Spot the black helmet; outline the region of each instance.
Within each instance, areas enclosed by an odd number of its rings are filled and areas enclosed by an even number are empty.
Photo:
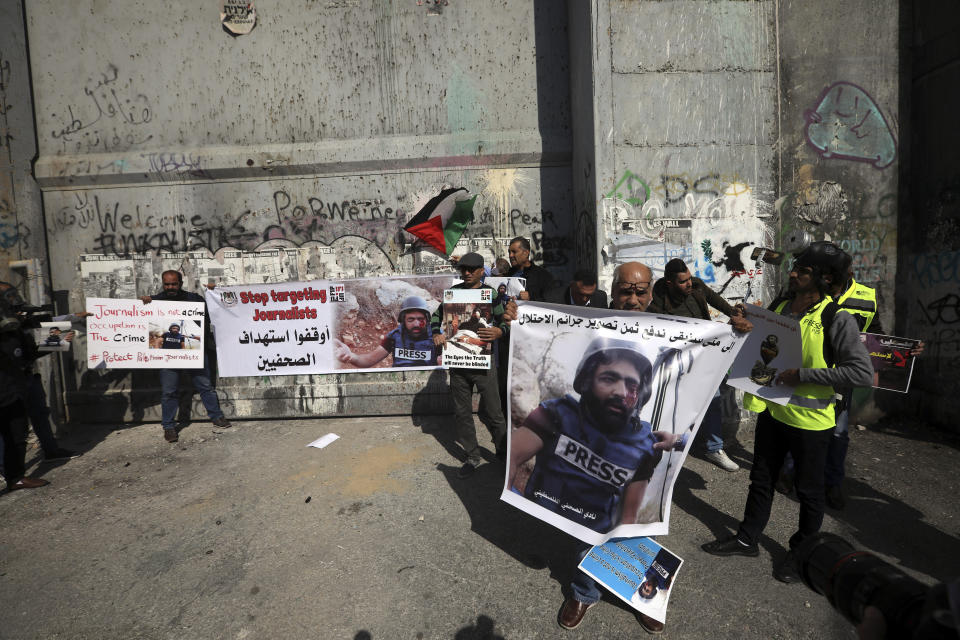
[[[641,386],[638,400],[637,409],[644,406],[650,398],[653,367],[649,360],[640,350],[636,343],[614,338],[598,337],[591,342],[585,351],[577,368],[573,386],[575,391],[582,395],[601,358],[608,357],[623,358],[632,362],[639,373]]]
[[[810,267],[819,272],[820,275],[829,274],[836,278],[845,278],[852,262],[852,258],[836,245],[831,242],[823,241],[812,242],[805,250],[795,256],[794,265]]]

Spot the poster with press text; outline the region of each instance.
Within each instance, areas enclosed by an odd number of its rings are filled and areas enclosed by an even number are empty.
[[[540,303],[519,302],[517,319],[511,324],[508,393],[508,462],[501,499],[589,544],[600,544],[612,538],[667,534],[673,486],[698,427],[725,374],[744,341],[728,324],[671,316]]]
[[[216,287],[205,294],[217,340],[217,351],[221,374],[235,376],[286,375],[439,368],[440,350],[434,344],[430,330],[430,316],[439,305],[444,289],[450,286],[452,275],[346,279],[338,281],[323,280]]]

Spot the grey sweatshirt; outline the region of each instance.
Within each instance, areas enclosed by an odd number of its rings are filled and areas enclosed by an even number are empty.
[[[838,390],[853,387],[868,387],[872,385],[874,371],[869,354],[859,337],[860,333],[856,320],[847,312],[841,310],[836,313],[827,336],[832,345],[836,366],[832,368],[799,368],[799,377],[802,382],[831,386]],[[789,304],[784,307],[783,314],[789,316]]]

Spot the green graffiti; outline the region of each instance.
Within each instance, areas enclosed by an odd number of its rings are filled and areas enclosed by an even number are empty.
[[[623,200],[631,205],[638,206],[642,205],[649,199],[651,192],[650,188],[644,180],[635,174],[628,170],[614,187],[605,197],[610,198],[614,197]],[[626,197],[620,193],[621,186],[624,186],[627,193]],[[642,187],[644,197],[640,197],[640,187]]]

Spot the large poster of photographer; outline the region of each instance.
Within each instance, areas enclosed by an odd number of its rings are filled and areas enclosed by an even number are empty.
[[[704,413],[743,342],[728,325],[702,320],[537,303],[519,303],[518,318],[511,326],[508,462],[502,500],[593,545],[612,538],[667,534],[673,485]]]

